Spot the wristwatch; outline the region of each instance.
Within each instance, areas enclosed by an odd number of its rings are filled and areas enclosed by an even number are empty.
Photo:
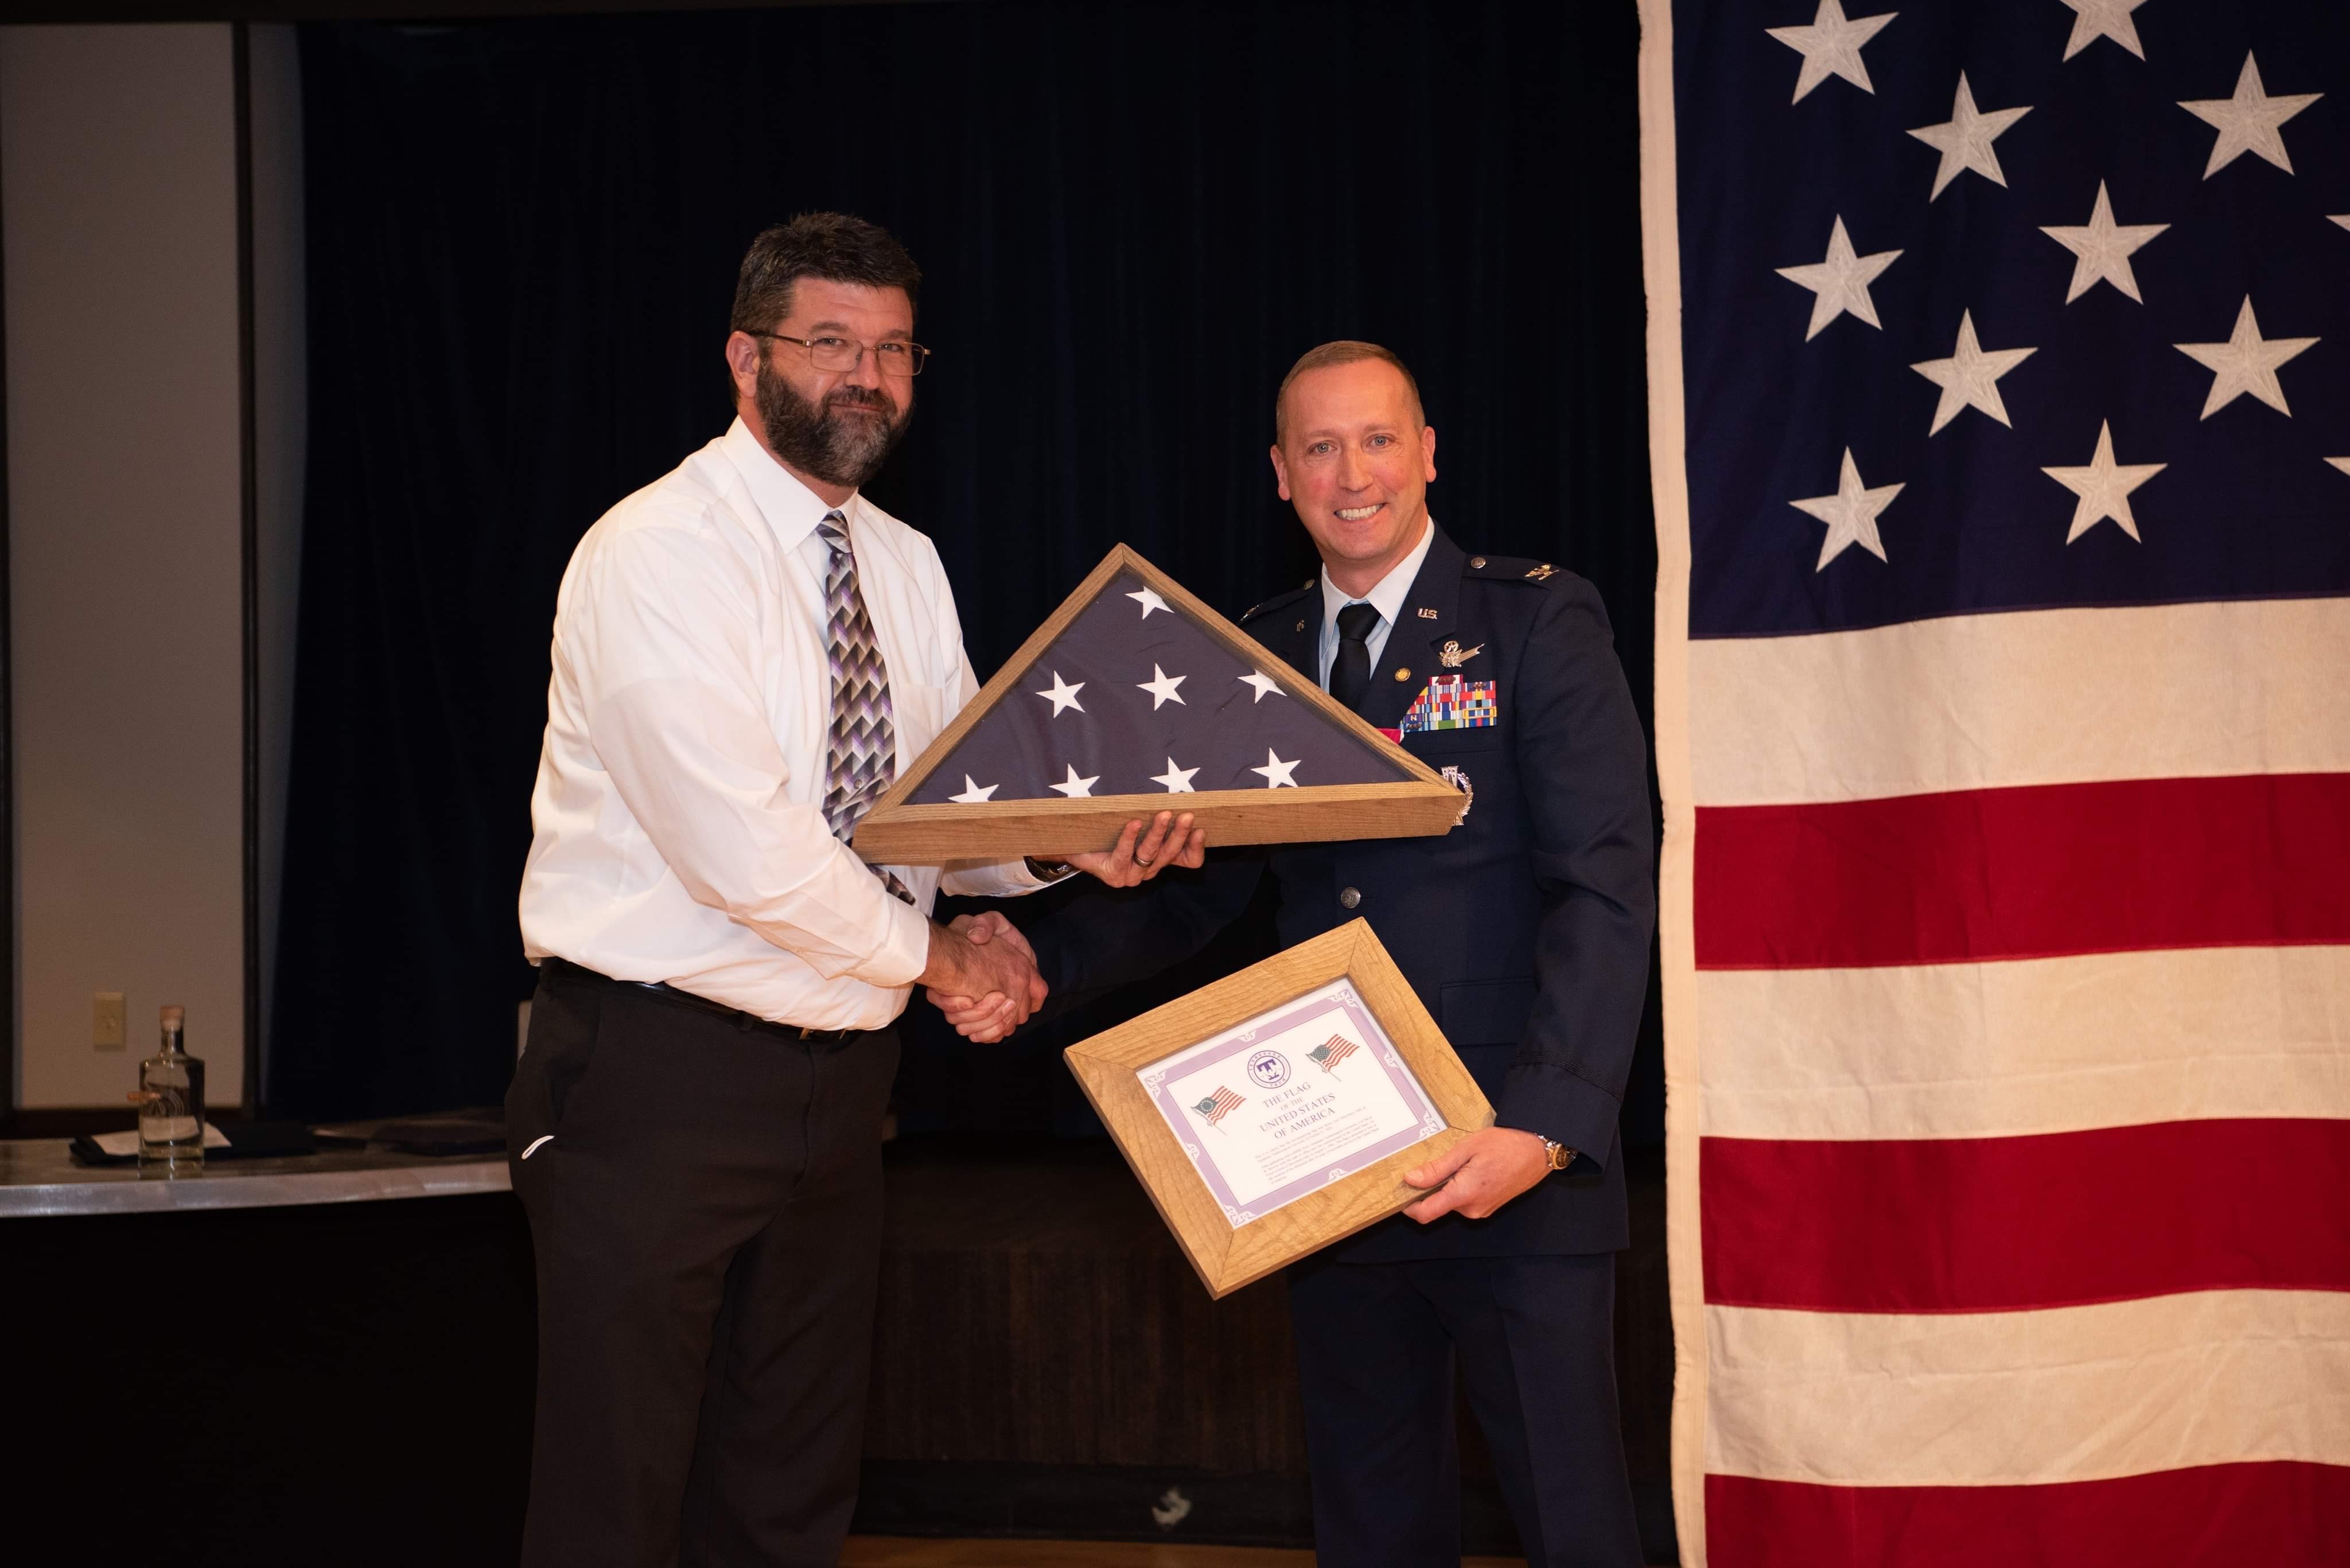
[[[1033,856],[1024,857],[1027,867],[1032,875],[1045,882],[1054,882],[1066,877],[1072,873],[1073,868],[1066,861],[1041,859]]]
[[[1547,1137],[1541,1137],[1549,1172],[1561,1172],[1568,1168],[1575,1157],[1573,1149]]]

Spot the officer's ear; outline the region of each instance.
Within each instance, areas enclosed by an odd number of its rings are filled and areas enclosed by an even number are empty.
[[[1438,476],[1435,461],[1436,446],[1436,433],[1432,426],[1423,424],[1422,432],[1424,483],[1433,483]]]
[[[1293,500],[1290,489],[1284,459],[1280,446],[1276,443],[1270,450],[1270,457],[1276,477],[1276,485],[1279,497],[1285,502]]]

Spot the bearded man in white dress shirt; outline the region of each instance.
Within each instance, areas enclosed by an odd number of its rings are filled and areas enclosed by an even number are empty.
[[[606,514],[577,545],[557,597],[549,710],[519,909],[525,949],[541,971],[526,1050],[507,1098],[511,1174],[533,1226],[540,1308],[538,1403],[524,1563],[532,1567],[834,1563],[854,1504],[879,1244],[880,1126],[899,1050],[891,1025],[916,983],[993,1001],[999,1039],[1045,995],[1024,942],[972,940],[926,918],[936,893],[1019,895],[1079,867],[1119,887],[1202,857],[1189,815],[1129,825],[1116,849],[1060,863],[867,867],[847,845],[862,814],[976,691],[949,586],[932,544],[857,493],[905,431],[925,350],[912,338],[919,270],[886,231],[852,216],[809,213],[760,234],[743,263],[725,351],[738,417],[724,435]]]

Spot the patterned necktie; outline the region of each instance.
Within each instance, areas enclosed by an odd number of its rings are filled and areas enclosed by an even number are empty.
[[[847,844],[858,824],[894,778],[895,735],[887,668],[859,589],[856,565],[842,513],[827,512],[816,528],[830,551],[825,586],[831,691],[824,814],[834,835]],[[892,874],[879,866],[871,867],[894,896],[912,904],[914,895]]]

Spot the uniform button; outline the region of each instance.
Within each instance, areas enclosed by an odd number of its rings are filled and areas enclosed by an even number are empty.
[[[1471,565],[1472,568],[1482,569],[1486,564],[1485,558],[1481,556],[1471,558]]]
[[[1361,894],[1356,888],[1348,887],[1341,890],[1338,896],[1338,900],[1343,908],[1351,910],[1358,907],[1361,901]]]

